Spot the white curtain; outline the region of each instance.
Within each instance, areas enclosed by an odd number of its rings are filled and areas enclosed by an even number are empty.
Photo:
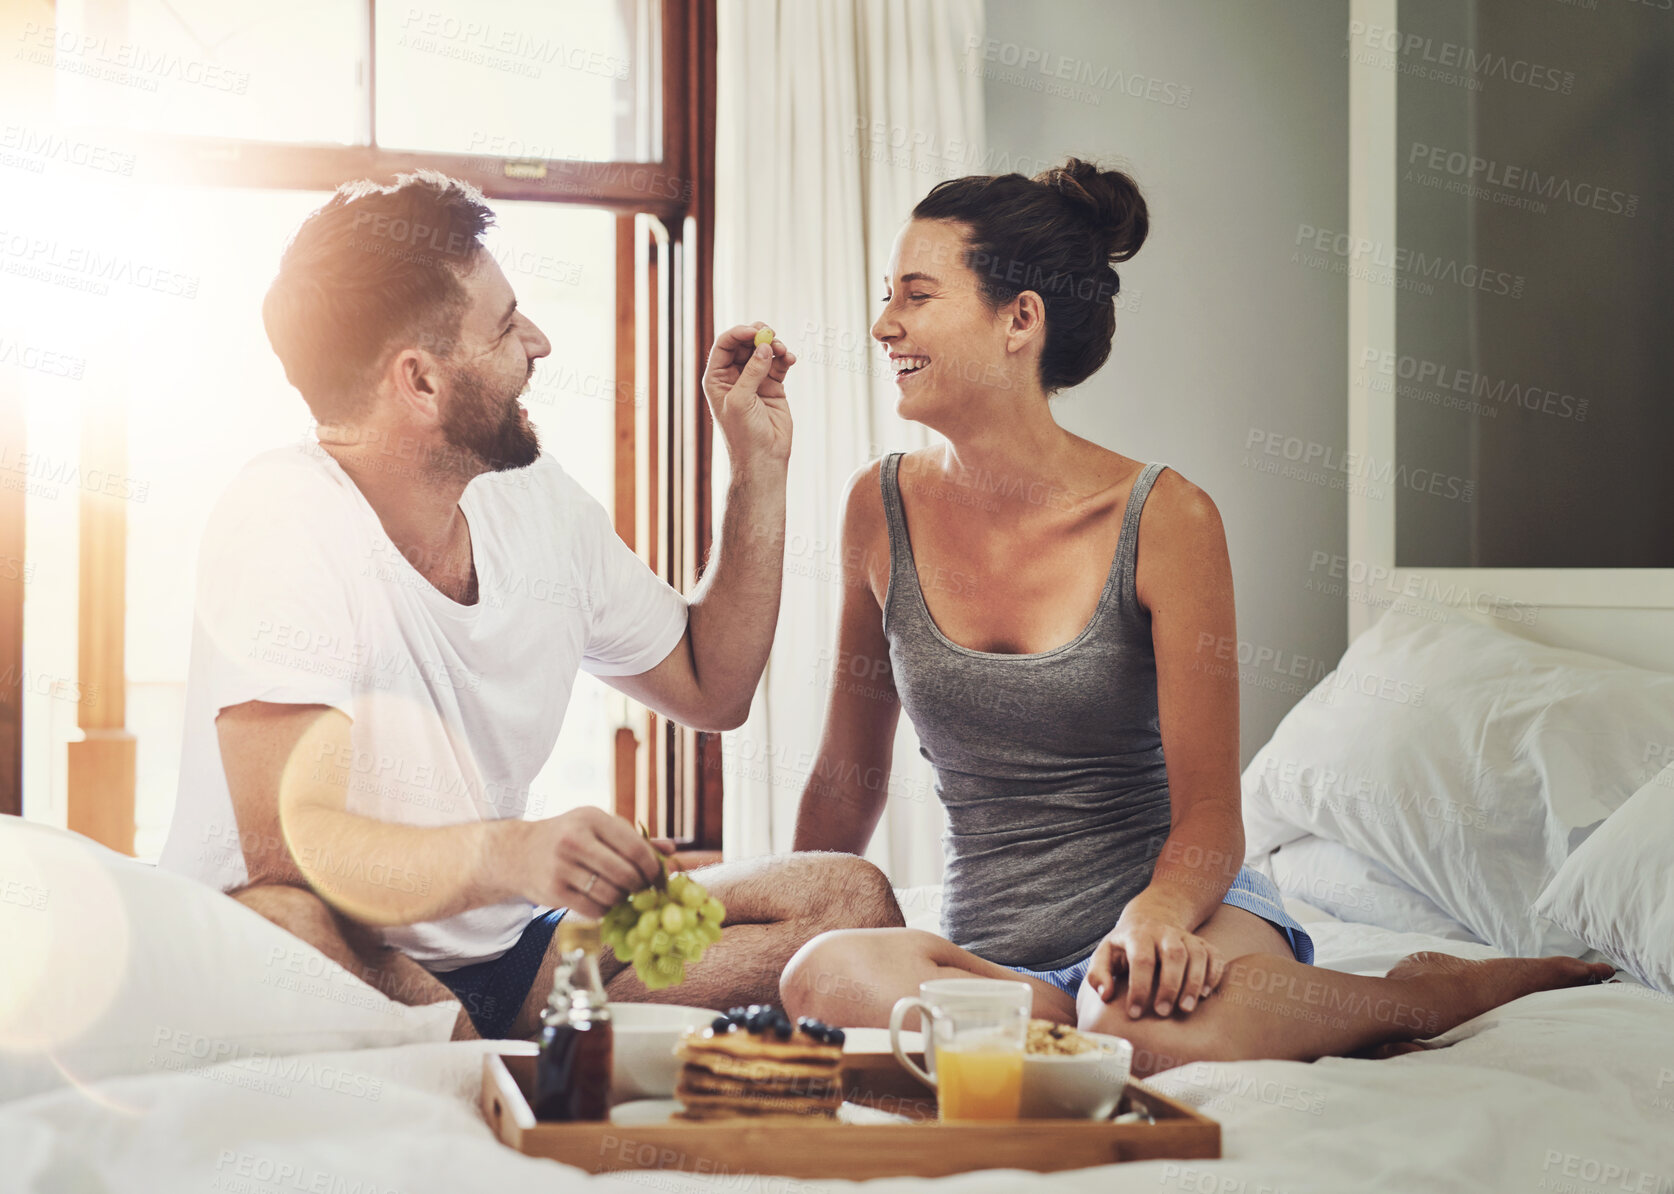
[[[982,0],[722,0],[719,4],[715,295],[717,328],[758,319],[769,322],[799,357],[788,384],[795,426],[790,476],[784,597],[774,649],[747,725],[724,738],[724,849],[730,858],[789,850],[798,802],[815,757],[832,669],[842,564],[838,542],[843,485],[857,467],[885,452],[922,446],[928,433],[894,414],[895,387],[881,349],[869,336],[892,241],[913,206],[937,181],[986,170],[979,50],[984,28]],[[900,887],[940,881],[942,813],[910,723],[902,716],[887,810],[868,854]],[[725,464],[716,460],[716,485],[725,485]]]

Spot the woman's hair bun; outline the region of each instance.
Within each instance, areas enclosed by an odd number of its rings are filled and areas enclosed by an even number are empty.
[[[1148,234],[1148,213],[1145,201],[1133,179],[1119,171],[1101,169],[1092,163],[1071,156],[1063,166],[1054,167],[1035,176],[1034,181],[1055,190],[1074,209],[1084,216],[1098,230],[1107,256],[1114,263],[1126,262],[1139,251]]]
[[[974,175],[941,181],[912,210],[914,220],[952,221],[963,229],[964,259],[991,309],[1010,301],[1026,290],[1034,292],[1045,306],[1046,335],[1038,369],[1042,388],[1049,395],[1082,383],[1104,365],[1111,351],[1121,279],[1115,265],[1137,254],[1148,233],[1148,206],[1130,176],[1072,157],[1066,163],[1030,178],[1018,172],[995,175]]]

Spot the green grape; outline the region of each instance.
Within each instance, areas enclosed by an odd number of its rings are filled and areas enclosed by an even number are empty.
[[[700,960],[708,948],[721,939],[726,907],[686,872],[670,872],[668,863],[660,859],[664,878],[655,885],[628,895],[607,911],[601,923],[601,940],[612,949],[619,961],[630,962],[648,990],[660,990],[684,981],[686,964]]]

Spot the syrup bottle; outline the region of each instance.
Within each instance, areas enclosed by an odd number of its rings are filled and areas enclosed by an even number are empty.
[[[538,1121],[603,1121],[608,1119],[613,1050],[612,1021],[596,958],[601,945],[599,924],[568,912],[557,927],[560,956],[540,1035],[533,1110]]]

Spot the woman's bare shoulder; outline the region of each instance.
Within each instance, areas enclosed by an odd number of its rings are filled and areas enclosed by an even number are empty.
[[[887,584],[889,564],[888,530],[881,489],[882,458],[869,461],[851,475],[844,491],[841,530],[841,564],[846,579],[851,583],[864,582],[877,598]]]
[[[1151,610],[1162,596],[1230,590],[1230,563],[1225,531],[1218,508],[1208,493],[1170,467],[1159,473],[1144,506],[1140,522],[1137,550],[1136,588],[1141,604]]]
[[[1170,466],[1163,469],[1156,478],[1146,503],[1144,520],[1164,524],[1177,533],[1188,532],[1197,536],[1207,532],[1221,533],[1221,521],[1218,508],[1208,493]]]
[[[883,510],[881,484],[882,458],[874,458],[859,468],[848,478],[843,496],[843,523],[845,531],[875,524],[883,526]]]

